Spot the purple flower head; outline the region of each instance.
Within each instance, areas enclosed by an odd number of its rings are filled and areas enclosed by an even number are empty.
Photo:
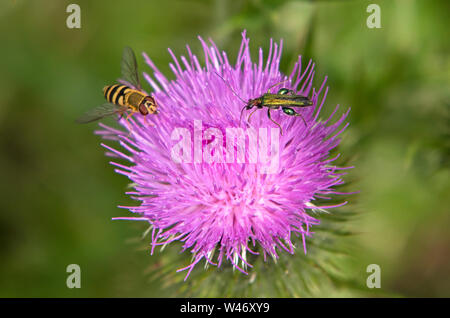
[[[145,61],[153,72],[151,76],[144,73],[145,78],[154,90],[154,97],[159,105],[160,114],[147,116],[148,123],[138,114],[128,124],[123,118],[119,122],[127,131],[121,131],[102,125],[103,131],[97,132],[105,138],[119,141],[122,151],[104,145],[111,155],[128,160],[129,166],[111,162],[117,167],[116,172],[123,174],[132,181],[134,191],[129,193],[134,199],[141,201],[139,206],[127,207],[137,217],[121,217],[115,219],[142,220],[149,222],[152,227],[152,253],[156,246],[176,241],[183,241],[183,250],[189,250],[193,255],[192,263],[180,270],[187,270],[186,279],[196,264],[203,260],[210,264],[220,266],[225,261],[244,273],[250,265],[245,257],[248,253],[276,259],[281,250],[293,254],[295,250],[294,236],[302,237],[304,250],[306,254],[305,236],[311,236],[311,226],[319,224],[319,220],[308,214],[312,212],[343,205],[316,206],[314,200],[338,193],[333,188],[343,183],[341,169],[332,163],[337,157],[329,158],[331,150],[339,144],[339,136],[348,124],[338,131],[347,115],[348,111],[334,123],[329,123],[339,107],[325,121],[318,118],[326,97],[325,79],[319,89],[313,88],[314,65],[310,60],[304,69],[300,55],[290,75],[283,75],[279,69],[282,46],[272,42],[266,59],[261,48],[256,62],[252,62],[248,40],[245,33],[235,62],[231,64],[225,52],[221,52],[211,40],[209,44],[200,38],[204,53],[204,64],[187,48],[188,56],[177,59],[169,49],[174,61],[170,66],[176,78],[171,82],[160,72],[148,56],[144,54]],[[287,115],[279,109],[271,111],[272,119],[282,127],[283,135],[275,123],[268,118],[267,108],[244,110],[241,124],[240,117],[245,101],[260,97],[270,89],[275,94],[281,87],[293,90],[295,94],[307,97],[313,102],[312,106],[295,108],[302,118]],[[250,122],[246,119],[255,110]]]

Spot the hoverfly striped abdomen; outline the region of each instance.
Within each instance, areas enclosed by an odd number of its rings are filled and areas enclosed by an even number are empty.
[[[111,85],[103,87],[103,92],[106,99],[108,101],[114,104],[122,106],[128,106],[126,105],[125,104],[125,93],[131,89],[128,86],[119,84],[114,84],[116,85]]]

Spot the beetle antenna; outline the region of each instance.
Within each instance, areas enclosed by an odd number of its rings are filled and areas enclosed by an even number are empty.
[[[242,99],[233,89],[223,77],[216,72],[214,71],[215,74],[221,78],[224,82],[230,89],[236,97],[238,97],[244,104],[248,103]],[[242,115],[242,112],[241,113]]]
[[[270,94],[270,90],[278,85],[279,85],[286,82],[290,81],[290,79],[286,79],[286,80],[281,81],[269,87],[268,91]]]

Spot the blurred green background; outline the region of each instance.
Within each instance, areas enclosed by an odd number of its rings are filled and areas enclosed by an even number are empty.
[[[0,54],[0,211],[0,297],[145,297],[178,295],[149,280],[149,273],[166,251],[149,256],[148,241],[140,242],[139,237],[147,226],[131,222],[110,221],[112,217],[126,215],[117,205],[135,204],[124,194],[128,179],[115,173],[99,144],[101,139],[93,134],[95,124],[84,126],[74,124],[74,119],[84,111],[103,102],[101,88],[119,77],[122,49],[127,44],[137,52],[146,51],[159,68],[170,78],[168,46],[178,55],[185,54],[186,43],[202,57],[198,36],[210,37],[233,59],[237,53],[242,30],[246,28],[254,54],[259,46],[267,49],[270,37],[284,40],[284,53],[281,68],[287,74],[299,54],[316,61],[316,82],[327,75],[330,88],[324,112],[328,115],[337,103],[352,108],[350,119],[351,125],[344,136],[341,149],[344,157],[351,157],[356,168],[350,173],[357,181],[351,186],[362,193],[350,199],[350,206],[359,213],[351,227],[359,234],[352,239],[357,248],[348,269],[363,285],[367,276],[366,267],[370,264],[380,264],[382,271],[382,292],[388,295],[437,297],[450,296],[450,240],[449,125],[450,81],[449,2],[424,0],[368,1],[211,1],[189,0],[166,1],[49,1],[1,0],[0,5],[0,32],[2,43]],[[66,288],[66,265],[80,264],[82,272],[82,289]],[[366,27],[367,7],[372,2],[381,6],[381,29],[370,29]],[[81,29],[68,29],[66,8],[72,2],[81,6]],[[316,291],[318,296],[371,296],[336,287],[334,291]],[[138,56],[141,69],[146,71],[142,58]]]

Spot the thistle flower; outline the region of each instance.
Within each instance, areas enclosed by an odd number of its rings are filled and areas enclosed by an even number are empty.
[[[188,56],[177,59],[169,48],[174,61],[170,66],[176,78],[170,81],[161,73],[147,55],[143,55],[153,75],[143,74],[153,90],[160,109],[159,115],[149,116],[150,125],[138,117],[128,123],[123,118],[119,122],[126,131],[120,131],[101,124],[104,129],[98,132],[105,138],[119,141],[122,151],[105,145],[110,155],[127,160],[128,165],[112,162],[117,172],[129,177],[135,190],[127,193],[140,202],[140,206],[124,207],[138,216],[114,218],[149,222],[152,228],[151,249],[177,241],[183,242],[183,251],[188,250],[192,253],[192,263],[178,271],[187,270],[185,280],[196,264],[203,260],[208,264],[219,266],[225,261],[245,274],[251,265],[247,258],[248,253],[277,259],[281,251],[295,254],[295,236],[302,237],[304,253],[306,253],[305,236],[312,236],[311,226],[319,226],[319,220],[310,214],[342,205],[316,206],[315,201],[339,193],[333,188],[343,183],[340,171],[349,167],[336,167],[333,162],[337,157],[329,158],[331,150],[339,144],[339,136],[348,125],[337,131],[347,116],[348,110],[334,123],[329,123],[339,105],[327,120],[319,120],[319,114],[327,96],[326,77],[318,89],[313,88],[314,65],[310,60],[304,69],[300,55],[289,76],[282,74],[279,69],[283,45],[271,42],[266,60],[260,48],[257,62],[252,62],[249,47],[249,40],[244,33],[236,61],[231,64],[225,52],[221,52],[211,39],[209,45],[200,37],[204,52],[204,67],[187,45]],[[267,116],[267,109],[257,110],[252,117],[251,123],[245,120],[240,124],[241,111],[245,105],[243,101],[261,96],[274,86],[271,91],[284,87],[313,100],[313,106],[297,108],[304,120],[286,115],[279,111],[272,111],[272,117],[283,128],[283,134],[279,135],[279,129]],[[258,135],[258,146],[269,144],[266,131],[270,131],[271,157],[278,160],[273,171],[267,169],[267,165],[253,160],[258,157],[251,148],[250,137]],[[248,136],[248,143],[229,146],[232,141],[228,132],[230,127],[242,129]],[[228,157],[227,149],[238,154]],[[249,151],[244,151],[247,144]]]

